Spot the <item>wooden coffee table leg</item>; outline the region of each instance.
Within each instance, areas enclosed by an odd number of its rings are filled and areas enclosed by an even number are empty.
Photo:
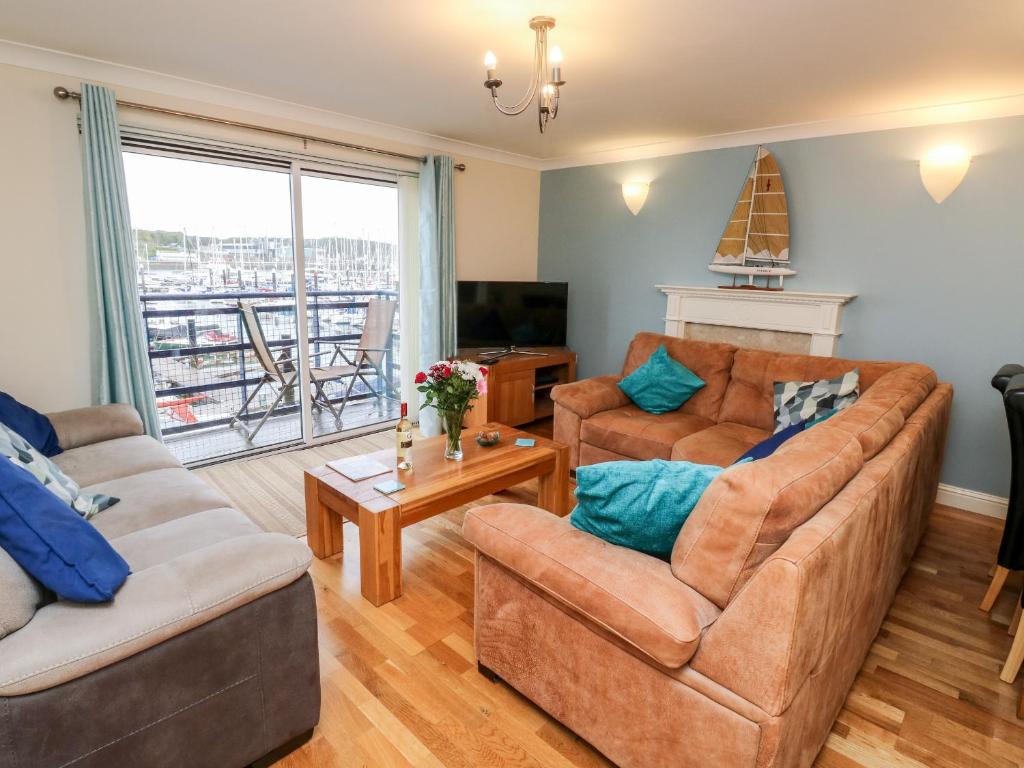
[[[401,573],[402,557],[401,542],[400,509],[396,503],[385,497],[379,497],[360,505],[358,509],[358,520],[360,547],[361,594],[376,606],[389,602],[402,594]]]
[[[307,533],[307,543],[317,558],[323,559],[342,551],[343,545],[341,516],[322,503],[319,498],[318,478],[306,472],[305,477],[305,498]]]
[[[538,477],[538,505],[550,512],[561,517],[569,513],[569,447],[559,445],[556,449],[556,457],[555,466],[551,473]]]

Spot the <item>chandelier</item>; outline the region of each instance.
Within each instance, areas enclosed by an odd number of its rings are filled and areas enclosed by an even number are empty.
[[[502,83],[496,72],[497,59],[492,51],[487,52],[484,61],[486,72],[486,79],[483,85],[490,91],[495,107],[504,114],[512,116],[521,114],[528,108],[539,91],[538,104],[538,124],[540,132],[544,133],[548,120],[557,118],[560,90],[565,83],[561,76],[562,54],[557,45],[548,50],[547,31],[555,27],[555,18],[546,16],[537,16],[530,19],[529,26],[536,34],[532,79],[525,95],[515,105],[507,106],[499,101],[497,92]]]

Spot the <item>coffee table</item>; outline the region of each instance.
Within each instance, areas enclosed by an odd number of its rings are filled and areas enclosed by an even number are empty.
[[[538,478],[538,506],[563,517],[569,510],[569,447],[501,424],[489,423],[478,429],[500,429],[501,439],[497,445],[485,448],[475,442],[476,429],[463,432],[463,459],[460,463],[444,459],[445,436],[417,439],[412,448],[413,470],[397,470],[395,449],[385,449],[365,456],[394,469],[357,482],[324,465],[305,471],[305,494],[308,544],[316,556],[322,559],[343,551],[342,518],[355,523],[359,528],[361,595],[378,607],[402,594],[401,563],[402,559],[401,528],[534,478]],[[404,484],[406,489],[385,496],[372,487],[392,478]],[[534,447],[516,447],[515,440],[521,437],[535,439]]]

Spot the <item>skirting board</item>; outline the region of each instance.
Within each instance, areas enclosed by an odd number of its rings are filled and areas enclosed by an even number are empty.
[[[1005,519],[1009,499],[977,491],[941,483],[940,482],[936,501],[941,504],[996,518]]]

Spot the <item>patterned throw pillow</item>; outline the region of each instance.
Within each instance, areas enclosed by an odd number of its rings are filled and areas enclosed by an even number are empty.
[[[120,500],[105,494],[84,494],[76,482],[61,471],[51,460],[44,456],[15,431],[0,422],[0,457],[5,457],[15,464],[27,470],[46,488],[71,507],[86,520],[116,503]]]
[[[775,434],[797,423],[814,420],[830,411],[839,411],[855,402],[859,394],[859,370],[855,369],[835,378],[809,382],[775,382],[774,389]]]

